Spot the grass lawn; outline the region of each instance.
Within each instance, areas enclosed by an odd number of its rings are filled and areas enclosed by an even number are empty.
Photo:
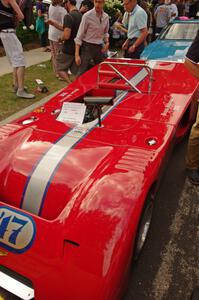
[[[36,98],[32,100],[18,98],[12,90],[12,74],[7,74],[0,77],[0,120],[2,120],[16,112],[40,100],[50,94],[59,90],[67,85],[66,83],[57,79],[52,69],[51,62],[44,62],[41,67],[40,64],[26,68],[25,77],[25,84],[28,88],[28,92],[36,94]],[[41,79],[47,87],[49,91],[48,93],[41,93],[37,92],[37,84],[35,79]]]

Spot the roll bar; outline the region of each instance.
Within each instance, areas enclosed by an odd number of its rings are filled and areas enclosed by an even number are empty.
[[[125,77],[117,68],[117,66],[137,67],[141,67],[147,71],[149,77],[149,81],[148,92],[149,94],[151,91],[152,84],[153,78],[153,69],[146,64],[140,63],[121,62],[105,61],[98,65],[98,73],[97,82],[98,88],[100,85],[100,75],[104,74],[105,75],[109,74],[114,76],[116,74],[128,84],[131,88],[139,93],[142,93],[142,91],[136,87],[136,85],[130,80]],[[102,71],[101,69],[103,65],[107,65],[113,70],[112,72],[105,70],[107,71]],[[108,83],[108,84],[112,85],[109,83]]]

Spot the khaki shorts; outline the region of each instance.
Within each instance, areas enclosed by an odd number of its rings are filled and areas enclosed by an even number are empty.
[[[68,71],[70,68],[71,73],[75,75],[76,75],[78,68],[78,67],[75,62],[75,57],[74,55],[66,54],[61,51],[57,53],[56,58],[57,70],[60,71]]]
[[[21,43],[18,39],[15,32],[5,32],[1,31],[0,33],[0,37],[6,53],[6,55],[10,63],[13,68],[18,67],[25,67],[25,60]]]

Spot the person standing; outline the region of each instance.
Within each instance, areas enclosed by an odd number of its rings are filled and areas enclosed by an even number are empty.
[[[37,18],[36,21],[36,30],[39,34],[40,42],[40,44],[43,49],[43,51],[50,51],[50,49],[46,46],[48,45],[47,34],[46,22],[47,16],[47,11],[45,6],[43,2],[43,0],[38,0],[36,3]]]
[[[178,13],[178,17],[185,16],[185,7],[184,0],[178,0],[176,4],[177,5]]]
[[[59,41],[63,43],[62,48],[57,55],[56,60],[58,73],[62,79],[63,79],[70,84],[70,80],[68,75],[68,71],[70,68],[71,73],[75,75],[76,75],[77,71],[77,66],[75,62],[75,45],[74,38],[76,37],[82,17],[82,15],[78,10],[76,7],[76,0],[66,0],[64,3],[65,8],[69,14],[65,14],[63,24],[61,25],[51,20],[50,24],[54,25],[56,27],[61,29],[62,27],[62,34],[59,39]]]
[[[95,65],[103,61],[105,56],[103,54],[107,52],[109,48],[109,16],[105,13],[103,9],[106,0],[94,0],[94,8],[87,12],[83,15],[82,19],[75,41],[76,46],[75,57],[76,64],[79,66],[78,77],[90,68],[91,62]],[[79,53],[81,48],[81,54]]]
[[[65,8],[61,6],[62,2],[61,0],[53,0],[52,3],[49,8],[49,16],[48,25],[49,23],[48,37],[50,44],[52,60],[53,69],[57,77],[59,77],[57,69],[56,58],[57,54],[60,49],[61,45],[58,40],[63,31],[63,28],[61,29],[56,28],[55,26],[51,25],[51,22],[56,22],[59,24],[63,24],[64,18],[64,17],[66,14],[67,13]]]
[[[193,18],[195,19],[197,18],[197,14],[199,10],[199,1],[197,0],[192,0],[191,2],[190,0],[189,13],[189,18]]]
[[[30,99],[36,97],[32,94],[27,93],[24,89],[24,82],[25,64],[25,60],[21,43],[16,35],[15,24],[15,17],[18,21],[23,20],[24,16],[15,0],[0,0],[0,38],[4,47],[5,52],[8,59],[10,63],[13,68],[13,88],[16,93],[17,97],[25,98]]]
[[[157,8],[154,13],[154,16],[156,23],[155,33],[158,34],[160,33],[163,28],[167,25],[171,17],[171,12],[168,5],[165,4],[164,0],[160,0],[159,2],[160,4]]]
[[[178,9],[176,4],[176,0],[171,0],[168,4],[168,6],[170,10],[171,14],[171,19],[169,20],[173,20],[178,17]]]
[[[152,20],[152,14],[148,6],[148,4],[145,0],[141,0],[140,2],[140,6],[144,9],[147,14],[147,26],[148,34],[146,39],[145,46],[147,46],[147,45],[151,40],[151,36],[152,30],[151,32]]]
[[[34,22],[33,5],[32,0],[18,0],[18,4],[24,16],[24,17],[23,21],[25,26],[32,30],[35,28],[33,26]]]
[[[190,0],[185,0],[184,6],[184,10],[185,16],[187,16],[189,18],[190,4]]]
[[[187,175],[191,183],[195,185],[199,185],[199,108],[195,124],[192,127],[188,143],[188,148],[186,158]],[[196,36],[196,37],[189,49],[186,56],[184,65],[195,78],[199,79],[199,50],[198,52],[199,46],[199,29]]]
[[[143,8],[142,8],[137,4],[137,0],[124,0],[123,3],[125,11],[129,13],[128,26],[127,38],[122,47],[123,50],[125,51],[124,56],[126,58],[130,58],[139,59],[140,57],[141,52],[144,50],[145,44],[146,39],[148,34],[147,25],[147,15]]]

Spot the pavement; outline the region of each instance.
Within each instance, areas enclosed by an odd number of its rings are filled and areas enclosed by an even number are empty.
[[[45,52],[41,49],[43,48],[39,48],[28,51],[24,51],[25,58],[26,60],[26,67],[28,67],[34,65],[39,64],[46,61],[50,60],[51,56],[51,53],[49,52]],[[2,57],[0,57],[0,76],[4,75],[12,72],[12,68],[10,65],[8,60],[6,56]]]
[[[186,177],[185,164],[185,158],[187,147],[188,135],[182,142],[175,146],[174,150],[168,163],[158,192],[156,196],[152,222],[148,238],[142,253],[138,261],[132,265],[131,276],[126,296],[123,300],[189,300],[193,289],[199,285],[199,211],[199,186],[193,186]]]

